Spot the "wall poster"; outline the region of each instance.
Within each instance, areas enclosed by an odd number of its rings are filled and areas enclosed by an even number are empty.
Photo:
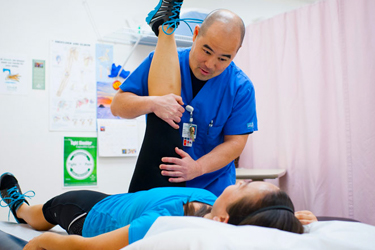
[[[97,137],[64,137],[64,187],[71,186],[97,186]]]

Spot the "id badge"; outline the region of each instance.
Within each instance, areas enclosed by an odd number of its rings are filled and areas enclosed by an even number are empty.
[[[195,140],[197,132],[197,125],[195,124],[188,123],[184,123],[183,126],[182,136],[183,138],[183,146],[190,147],[192,147],[192,145]]]
[[[188,147],[192,147],[193,141],[191,139],[187,138],[183,138],[183,146]]]

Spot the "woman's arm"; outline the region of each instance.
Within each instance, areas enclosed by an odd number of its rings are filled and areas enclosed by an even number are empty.
[[[95,237],[90,238],[86,238],[81,236],[75,235],[62,235],[54,233],[48,232],[41,235],[33,239],[25,246],[24,250],[41,250],[45,249],[50,250],[62,250],[66,249],[73,250],[77,249],[84,250],[106,249],[110,250],[112,249],[117,250],[122,248],[128,245],[129,243],[128,237],[129,225],[124,227]]]

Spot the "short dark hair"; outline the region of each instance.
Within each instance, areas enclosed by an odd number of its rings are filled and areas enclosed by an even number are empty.
[[[236,14],[228,10],[222,9],[217,9],[219,10],[215,10],[208,14],[201,25],[200,30],[198,36],[202,35],[203,36],[205,35],[207,30],[211,27],[212,24],[219,21],[220,22],[227,23],[231,22],[231,23],[235,24],[235,26],[239,28],[240,32],[240,46],[241,46],[244,39],[245,33],[245,26],[243,20]],[[233,17],[231,18],[227,18],[229,17],[223,14],[226,13],[232,13]]]
[[[279,190],[267,194],[256,202],[255,203],[245,197],[230,205],[227,210],[229,217],[228,224],[239,225],[255,225],[265,227],[276,228],[282,230],[301,234],[304,231],[301,223],[292,212],[284,209],[272,209],[254,213],[263,208],[274,206],[284,206],[288,207],[294,212],[294,206],[289,196],[283,191]]]

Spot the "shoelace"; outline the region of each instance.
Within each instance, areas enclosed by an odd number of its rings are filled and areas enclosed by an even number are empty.
[[[174,5],[172,11],[171,11],[174,15],[171,16],[171,18],[177,18],[179,16],[181,5],[182,7],[182,2],[174,2]]]
[[[189,28],[192,34],[193,34],[193,31],[188,23],[195,23],[199,24],[203,22],[203,20],[199,19],[192,18],[188,18],[180,19],[176,17],[178,17],[180,13],[180,9],[182,5],[182,2],[174,2],[173,8],[171,12],[174,14],[169,17],[172,19],[172,20],[164,22],[162,26],[162,29],[165,34],[170,35],[174,33],[177,27],[177,22],[184,22]],[[168,33],[167,31],[169,28],[173,28],[172,32]],[[165,25],[168,25],[167,29],[164,28]]]
[[[21,199],[30,198],[34,197],[35,196],[35,192],[30,190],[22,194],[20,194],[18,189],[17,186],[15,186],[7,190],[10,196],[6,198],[1,198],[0,205],[2,207],[9,207],[11,208],[14,204],[16,202]],[[11,210],[9,210],[8,217],[8,221],[10,218],[10,214]],[[11,200],[11,202],[9,204],[4,200]],[[28,195],[28,193],[32,193],[32,195]],[[3,201],[5,204],[4,206],[2,203]]]
[[[177,27],[177,22],[183,22],[187,25],[193,35],[193,31],[189,24],[190,23],[194,23],[199,24],[203,22],[204,21],[200,19],[190,18],[185,18],[183,19],[176,19],[164,22],[162,26],[162,29],[165,34],[170,35],[174,33]],[[173,30],[172,31],[168,33],[167,31],[169,28],[173,28]],[[168,25],[166,29],[165,26],[167,25]]]

